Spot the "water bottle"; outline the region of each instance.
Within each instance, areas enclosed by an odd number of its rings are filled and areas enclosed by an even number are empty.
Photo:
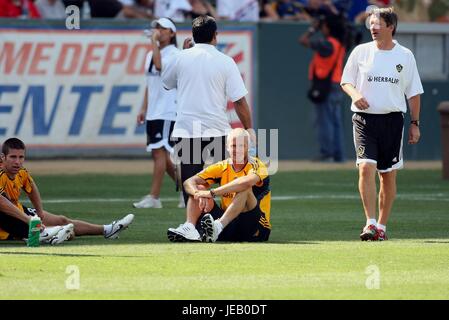
[[[33,216],[30,221],[29,224],[29,228],[27,246],[30,247],[39,247],[40,243],[39,239],[40,239],[41,219],[37,216]]]

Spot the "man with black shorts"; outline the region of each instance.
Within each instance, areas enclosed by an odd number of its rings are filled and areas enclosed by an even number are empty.
[[[79,220],[73,220],[61,215],[55,215],[44,210],[39,191],[32,177],[23,166],[25,159],[25,145],[20,139],[14,138],[10,138],[5,141],[2,146],[0,178],[0,240],[13,239],[22,239],[27,237],[28,233],[28,224],[31,216],[38,215],[45,226],[61,226],[61,229],[51,229],[57,231],[55,235],[58,239],[53,239],[49,234],[48,239],[42,239],[43,235],[41,231],[41,240],[49,240],[51,244],[57,244],[63,241],[71,239],[75,236],[88,235],[102,235],[107,239],[113,239],[118,238],[120,232],[124,230],[133,222],[134,214],[128,214],[123,218],[106,225],[98,225]],[[22,189],[25,193],[35,208],[26,208],[19,201],[20,196]]]
[[[236,64],[232,58],[218,51],[216,47],[217,41],[217,26],[214,18],[204,15],[193,20],[192,27],[194,46],[179,53],[175,61],[162,70],[162,81],[166,89],[172,89],[177,88],[178,111],[172,136],[176,141],[174,153],[175,161],[180,164],[182,183],[202,170],[207,158],[213,157],[212,163],[225,159],[225,136],[231,129],[226,111],[228,98],[234,103],[236,112],[245,129],[252,128],[251,114],[245,97],[248,92],[245,87],[243,80]],[[188,195],[184,192],[184,199],[187,204]]]
[[[211,165],[196,175],[188,179],[184,184],[185,191],[189,194],[186,216],[186,221],[177,228],[170,228],[167,232],[168,239],[173,242],[194,241],[213,242],[217,241],[254,242],[268,241],[271,230],[270,216],[271,194],[267,167],[261,160],[248,154],[250,136],[246,130],[238,128],[231,131],[227,138],[227,146],[230,158]],[[216,197],[221,197],[220,206],[212,200]],[[219,184],[218,188],[210,188],[215,184]]]
[[[404,94],[408,100],[410,111],[411,121],[408,131],[408,144],[417,144],[420,137],[419,121],[420,107],[420,96],[423,90],[413,53],[393,39],[397,26],[397,17],[392,8],[374,9],[370,14],[369,19],[370,31],[374,41],[357,46],[352,52],[344,69],[341,84],[342,88],[352,99],[354,141],[359,171],[359,189],[367,221],[366,225],[360,235],[361,240],[386,240],[386,226],[396,194],[396,170],[403,167],[402,145],[404,125],[404,115],[407,111]],[[378,172],[380,182],[378,219],[376,222],[376,168]]]

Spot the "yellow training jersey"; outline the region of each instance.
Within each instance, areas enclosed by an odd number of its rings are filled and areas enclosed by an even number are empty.
[[[199,173],[197,175],[208,182],[209,186],[217,183],[222,186],[238,178],[254,173],[262,180],[253,186],[253,193],[259,202],[259,206],[266,218],[261,218],[260,223],[266,228],[271,229],[270,218],[271,194],[269,186],[269,179],[267,167],[265,165],[261,160],[255,157],[249,157],[247,164],[241,171],[235,172],[230,158],[223,161],[211,165]],[[233,200],[235,193],[231,193],[222,195],[221,206],[222,210],[226,210]]]
[[[32,178],[25,168],[21,168],[16,175],[14,179],[12,179],[2,170],[0,170],[0,194],[12,202],[18,208],[23,211],[23,208],[19,200],[22,188],[25,192],[30,193],[32,190],[33,180]],[[8,238],[8,233],[0,229],[0,240]]]

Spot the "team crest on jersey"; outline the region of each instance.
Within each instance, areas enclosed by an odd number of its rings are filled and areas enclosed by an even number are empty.
[[[359,146],[357,150],[357,153],[358,157],[362,157],[363,156],[365,151],[365,147],[363,146]]]
[[[396,64],[396,68],[399,73],[403,70],[403,66],[400,64],[398,64],[397,66]]]

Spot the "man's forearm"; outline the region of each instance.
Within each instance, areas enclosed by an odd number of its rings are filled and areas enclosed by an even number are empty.
[[[252,127],[252,119],[250,110],[247,102],[245,97],[242,98],[234,102],[235,109],[237,114],[245,129],[253,128]]]
[[[412,97],[407,101],[409,102],[410,114],[411,120],[419,120],[420,114],[420,95],[417,95]]]
[[[215,189],[214,190],[215,195],[220,196],[221,196],[227,193],[241,192],[246,190],[250,188],[257,183],[260,179],[257,175],[253,174],[255,175],[251,175],[238,178],[226,184]]]
[[[4,197],[0,195],[0,214],[5,214],[12,217],[22,221],[26,223],[29,223],[30,219],[30,217],[23,212],[18,208],[12,204],[9,200]]]
[[[28,197],[39,215],[43,212],[43,207],[39,191],[35,183],[33,181],[33,187],[31,193],[27,194]]]
[[[353,85],[349,83],[346,83],[341,86],[343,91],[354,101],[355,100],[357,100],[358,96],[362,96],[361,95],[358,91]]]

